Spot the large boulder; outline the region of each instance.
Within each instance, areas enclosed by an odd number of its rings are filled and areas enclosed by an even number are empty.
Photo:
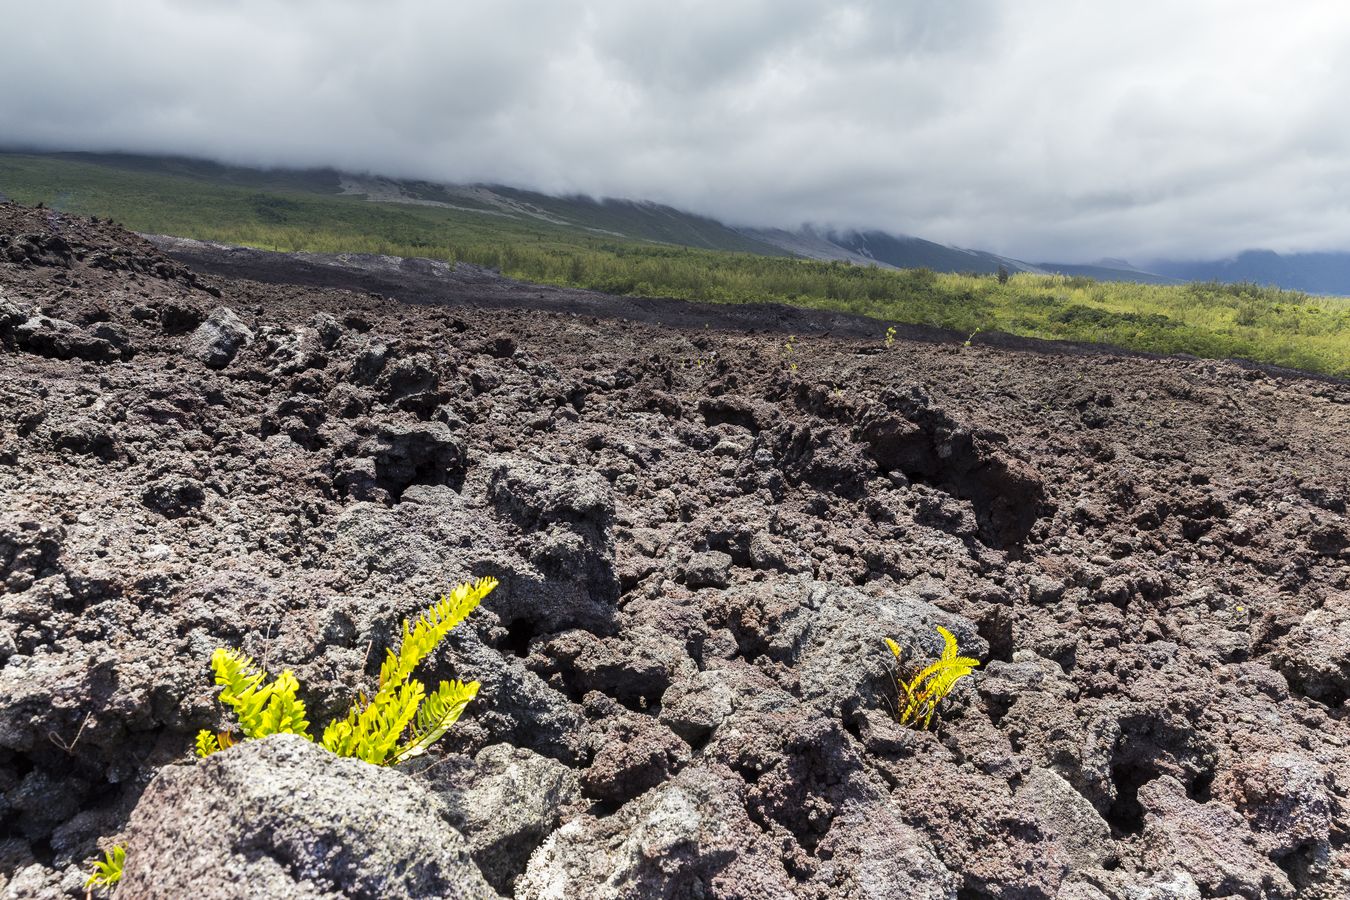
[[[126,834],[127,864],[119,895],[141,898],[362,898],[443,898],[489,900],[496,897],[471,859],[465,839],[448,823],[442,801],[409,776],[354,759],[338,758],[317,745],[294,735],[279,735],[247,742],[193,765],[165,767],[147,787],[130,820]]]
[[[1321,606],[1306,613],[1288,634],[1277,643],[1272,660],[1276,668],[1286,677],[1293,688],[1311,698],[1332,707],[1342,706],[1350,695],[1350,592],[1338,592],[1329,596]]]
[[[516,881],[516,896],[525,900],[622,898],[729,897],[793,897],[792,879],[784,872],[775,849],[745,814],[739,779],[727,772],[701,769],[685,772],[623,807],[616,815],[600,818],[584,814],[558,828],[531,857],[526,873]]]
[[[253,340],[253,333],[231,309],[219,306],[191,335],[184,350],[185,355],[212,369],[223,369],[233,361],[239,349]]]
[[[477,754],[471,767],[454,775],[452,784],[445,794],[452,817],[468,836],[473,857],[492,886],[505,896],[512,896],[514,881],[524,870],[531,853],[558,826],[563,812],[579,801],[577,776],[560,762],[508,744],[493,744]]]

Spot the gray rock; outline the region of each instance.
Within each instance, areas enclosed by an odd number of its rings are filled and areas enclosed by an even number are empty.
[[[318,313],[311,319],[310,324],[317,334],[322,348],[329,351],[334,348],[343,335],[344,329],[332,316],[326,313]]]
[[[467,464],[467,454],[464,442],[444,423],[432,421],[413,424],[395,423],[381,424],[376,434],[363,449],[363,455],[374,459],[377,484],[397,499],[410,484],[448,485],[457,489],[462,483]]]
[[[685,581],[690,588],[716,587],[725,587],[730,584],[730,572],[733,558],[728,554],[718,550],[694,554],[685,568]]]
[[[196,360],[213,369],[223,369],[231,363],[240,349],[253,340],[253,333],[238,317],[233,311],[226,307],[218,307],[198,326],[189,339],[184,350],[185,356]]]
[[[6,331],[26,321],[32,313],[29,304],[21,304],[17,301],[9,298],[6,294],[0,292],[0,332]]]
[[[1100,865],[1115,854],[1109,826],[1088,800],[1079,793],[1061,776],[1046,768],[1034,767],[1018,789],[1017,800],[1031,809],[1035,815],[1055,836],[1068,857],[1077,866],[1087,868]]]
[[[467,898],[495,900],[495,895],[473,863],[465,839],[446,821],[443,802],[407,775],[352,759],[342,759],[297,736],[281,735],[247,742],[192,765],[165,767],[145,789],[126,831],[127,864],[119,895],[143,898],[330,898],[336,896],[394,898]]]
[[[1343,704],[1350,695],[1350,592],[1337,592],[1329,597],[1322,606],[1307,613],[1288,635],[1281,639],[1274,655],[1275,667],[1284,674],[1295,689],[1314,699],[1332,706]]]
[[[508,744],[495,744],[479,752],[470,771],[457,777],[456,784],[467,784],[467,790],[448,792],[447,799],[453,822],[468,835],[472,854],[487,881],[502,895],[511,895],[516,877],[524,871],[530,855],[558,825],[563,812],[579,799],[577,776],[562,763]]]
[[[327,360],[321,351],[321,339],[316,329],[308,327],[293,329],[266,327],[259,333],[259,343],[270,370],[279,375],[293,375],[318,366]]]
[[[588,815],[573,819],[554,832],[532,856],[525,874],[515,883],[518,900],[550,900],[554,898],[662,898],[702,896],[715,884],[714,896],[795,897],[793,880],[784,872],[774,849],[746,815],[735,778],[701,769],[687,771],[623,807],[618,814],[598,819]]]
[[[1258,900],[1269,898],[1293,898],[1295,891],[1287,876],[1268,859],[1265,850],[1248,829],[1243,817],[1230,808],[1214,803],[1200,804],[1188,798],[1184,786],[1176,779],[1164,774],[1139,788],[1138,799],[1145,813],[1144,862],[1154,871],[1180,870],[1191,877],[1203,896],[1222,897],[1233,895]]]
[[[204,490],[197,481],[181,476],[171,475],[156,481],[146,488],[142,494],[142,505],[159,512],[169,518],[177,518],[201,507],[205,498]]]
[[[705,740],[734,710],[734,693],[723,673],[715,670],[698,671],[672,684],[662,697],[659,720],[687,742],[694,744]]]
[[[1251,825],[1270,845],[1272,858],[1281,862],[1283,868],[1308,882],[1326,875],[1331,854],[1330,840],[1335,803],[1329,773],[1315,761],[1300,753],[1283,752],[1244,759],[1233,772],[1237,795],[1236,808],[1245,815]]]
[[[87,331],[69,322],[38,314],[30,317],[11,330],[12,338],[16,345],[27,352],[42,356],[59,359],[73,358],[103,362],[132,358],[133,352],[125,329],[110,323],[99,323]],[[0,309],[0,321],[9,318],[9,314]]]
[[[893,659],[882,640],[891,637],[908,653],[902,667],[937,659],[944,645],[934,626],[941,623],[955,634],[962,654],[984,659],[989,646],[979,635],[974,624],[907,593],[897,593],[878,598],[846,586],[800,578],[733,587],[724,592],[717,605],[741,644],[762,649],[770,658],[796,670],[802,700],[848,713],[860,707],[891,708],[895,699]],[[967,685],[959,683],[954,695],[964,692]]]
[[[1033,574],[1028,581],[1028,597],[1031,602],[1037,604],[1048,604],[1055,603],[1063,597],[1067,586],[1062,581],[1039,574]]]
[[[615,500],[611,484],[594,471],[513,456],[490,456],[480,468],[486,480],[473,486],[473,494],[483,496],[500,517],[506,518],[528,536],[528,557],[545,576],[583,582],[594,599],[611,603],[618,598],[619,586],[614,569],[614,536]],[[556,552],[564,547],[565,557]]]

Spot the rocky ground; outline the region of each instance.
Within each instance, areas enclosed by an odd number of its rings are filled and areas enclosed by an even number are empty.
[[[482,271],[433,269],[393,297],[344,290],[311,259],[292,286],[202,274],[111,224],[0,203],[0,896],[77,897],[96,846],[128,845],[122,897],[910,898],[1344,898],[1350,894],[1350,384],[1223,363],[978,345],[910,331],[886,347],[881,324],[811,313],[632,301],[516,284]],[[214,699],[207,658],[216,646],[238,646],[299,678],[316,724],[338,715],[373,676],[400,623],[456,582],[488,574],[503,581],[423,674],[481,680],[480,697],[432,755],[397,772],[337,758],[296,738],[268,738],[195,762],[192,734],[228,723]],[[984,664],[953,693],[932,733],[897,727],[886,635],[924,662],[939,650],[938,623]],[[400,264],[347,258],[329,265],[398,282]],[[226,261],[231,251],[199,246],[179,258]]]

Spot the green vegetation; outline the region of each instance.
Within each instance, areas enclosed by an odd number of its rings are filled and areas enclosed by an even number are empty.
[[[1350,300],[1244,284],[1149,285],[1097,282],[1081,276],[991,275],[943,275],[921,269],[902,271],[739,252],[720,251],[597,233],[602,228],[703,244],[712,239],[692,226],[661,234],[633,206],[571,203],[559,199],[549,214],[588,209],[584,224],[554,224],[542,219],[485,210],[368,201],[362,197],[338,195],[335,173],[260,173],[196,163],[133,166],[86,158],[0,154],[0,191],[22,203],[42,202],[73,212],[111,217],[137,231],[178,235],[283,251],[358,252],[428,257],[490,266],[516,278],[638,296],[662,296],[728,303],[777,302],[860,314],[891,322],[936,326],[967,334],[996,331],[1037,338],[1106,343],[1140,351],[1219,358],[1235,357],[1350,377]]]
[[[971,674],[974,668],[981,664],[974,658],[959,656],[956,638],[943,626],[935,626],[944,641],[944,649],[939,659],[921,670],[907,682],[897,677],[896,682],[902,701],[898,716],[899,723],[923,730],[928,728],[938,705],[950,692],[958,680]],[[898,663],[902,657],[902,650],[896,642],[889,638],[883,639]]]
[[[118,845],[105,852],[104,859],[92,861],[92,872],[85,883],[87,895],[91,895],[95,889],[111,889],[122,879],[126,855],[125,847]]]
[[[423,683],[411,677],[414,669],[499,583],[490,577],[459,585],[425,612],[410,626],[405,620],[399,649],[390,649],[381,668],[376,694],[368,698],[363,694],[353,704],[345,718],[332,721],[324,730],[321,743],[337,756],[358,758],[376,765],[392,765],[422,754],[451,727],[480,689],[479,682],[444,681],[429,695]],[[258,738],[277,733],[297,734],[311,741],[304,703],[296,696],[299,685],[289,669],[269,683],[263,670],[239,651],[221,648],[214,652],[211,660],[222,703],[234,710],[244,738]],[[236,743],[232,734],[201,731],[196,738],[197,755],[204,757]]]

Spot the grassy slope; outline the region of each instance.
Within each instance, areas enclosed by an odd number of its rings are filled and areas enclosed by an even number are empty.
[[[665,232],[639,205],[550,199],[548,209],[586,227],[565,227],[533,219],[417,205],[368,202],[358,197],[338,196],[335,173],[269,173],[184,161],[122,163],[123,158],[0,154],[0,192],[24,204],[41,201],[72,212],[109,216],[138,231],[172,234],[282,250],[370,252],[460,260],[497,267],[513,277],[646,296],[671,296],[723,302],[779,301],[866,314],[887,321],[928,324],[964,331],[997,330],[1034,337],[1104,342],[1144,351],[1244,358],[1350,377],[1350,301],[1245,285],[1161,286],[1095,282],[1082,278],[1017,275],[1001,286],[995,278],[934,274],[925,270],[896,271],[619,238],[586,230],[596,228],[698,245],[720,241],[717,223],[692,217],[670,221]],[[522,200],[543,205],[538,195],[519,195]]]

